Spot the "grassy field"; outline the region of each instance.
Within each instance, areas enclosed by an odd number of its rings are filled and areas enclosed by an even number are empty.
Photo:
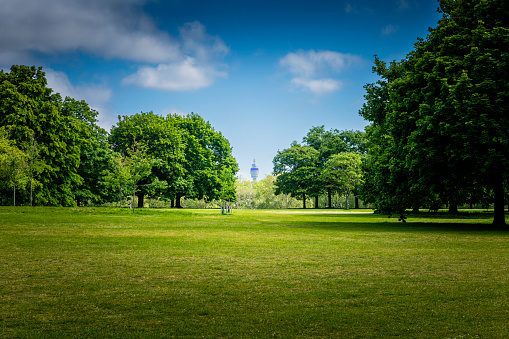
[[[230,215],[222,215],[216,210],[139,210],[133,215],[126,210],[110,208],[56,208],[0,207],[0,338],[120,338],[198,337],[211,338],[356,338],[380,337],[425,338],[509,338],[509,227],[500,230],[490,226],[492,215],[482,213],[453,216],[437,214],[411,217],[405,225],[393,219],[366,213],[329,213],[325,211],[263,211],[239,210]]]

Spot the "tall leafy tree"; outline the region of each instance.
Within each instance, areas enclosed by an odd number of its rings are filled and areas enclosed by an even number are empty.
[[[40,146],[35,138],[33,133],[28,140],[23,142],[21,148],[25,155],[26,159],[26,168],[27,174],[29,181],[29,186],[30,206],[33,206],[33,191],[34,187],[41,185],[35,177],[44,170],[45,163],[40,159]]]
[[[18,148],[14,145],[12,141],[8,139],[4,129],[0,129],[0,178],[6,187],[12,189],[13,195],[13,205],[16,206],[16,190],[19,190],[22,185],[26,184],[27,174],[27,163],[25,154]]]
[[[167,199],[173,199],[175,196],[175,191],[182,183],[183,172],[184,148],[182,141],[182,137],[183,131],[174,123],[170,117],[164,117],[157,115],[152,112],[120,117],[116,126],[112,127],[109,138],[113,150],[125,156],[129,150],[132,150],[136,141],[146,148],[146,155],[154,159],[158,159],[161,161],[155,162],[150,175],[139,184],[143,185],[152,183],[156,179],[161,182],[166,182],[166,189],[162,189],[159,195]],[[138,206],[143,207],[144,201],[144,197],[151,189],[147,186],[140,186],[138,198]]]
[[[311,146],[302,146],[294,142],[291,147],[282,151],[278,151],[273,160],[273,172],[276,177],[276,195],[282,194],[289,194],[293,197],[302,199],[304,210],[306,207],[306,195],[315,196],[320,187],[317,187],[317,178],[319,175],[319,152]]]
[[[238,165],[232,154],[232,148],[228,140],[219,132],[215,131],[211,124],[198,115],[193,113],[185,116],[175,115],[169,115],[168,118],[174,121],[177,126],[184,131],[183,136],[185,147],[185,157],[183,163],[184,172],[181,182],[182,184],[175,189],[176,207],[180,207],[180,199],[185,196],[191,198],[211,200],[221,198],[235,202],[236,196],[234,183],[235,179],[235,175],[238,170]]]
[[[357,188],[362,184],[362,173],[361,169],[362,159],[360,154],[355,152],[343,152],[331,156],[324,166],[321,176],[323,181],[328,188],[332,191],[345,194],[346,198],[346,209],[349,209],[349,197],[354,191]]]
[[[347,130],[341,131],[337,129],[333,129],[326,131],[323,125],[321,126],[312,127],[308,133],[303,139],[303,144],[315,148],[319,153],[319,162],[320,172],[322,172],[327,161],[334,155],[343,152],[351,152],[366,153],[367,149],[367,143],[364,132],[359,131]],[[332,186],[319,181],[323,179],[322,175],[316,178],[317,181],[315,185],[324,187],[327,192],[328,198],[328,207],[332,209],[332,196],[335,192],[332,188]],[[318,195],[315,198],[315,206],[317,206]]]
[[[397,197],[392,210],[402,209],[435,201],[448,202],[452,210],[467,197],[481,199],[477,194],[485,188],[492,192],[495,205],[494,224],[505,224],[504,209],[504,184],[507,180],[509,160],[509,118],[508,111],[509,91],[506,75],[509,71],[509,30],[506,19],[509,15],[509,4],[505,1],[483,0],[441,0],[440,5],[443,15],[436,28],[432,29],[426,39],[419,40],[410,54],[391,70],[403,70],[383,87],[386,101],[378,108],[377,103],[381,101],[368,92],[367,108],[360,113],[373,122],[373,132],[383,131],[382,145],[386,145],[372,160],[372,177],[382,177],[381,173],[385,170],[389,185]],[[383,112],[381,121],[377,119],[377,112]],[[384,201],[390,194],[384,194],[379,200]]]
[[[74,118],[62,115],[60,111],[61,97],[57,94],[52,94],[52,90],[47,87],[47,81],[41,67],[15,66],[11,67],[8,73],[0,71],[0,126],[5,126],[18,147],[23,142],[29,141],[32,136],[36,138],[40,146],[40,157],[45,166],[37,178],[41,185],[35,195],[36,204],[71,206],[75,204],[73,189],[83,181],[77,172],[80,161],[80,150],[79,145],[84,142],[79,133],[80,127],[80,122]]]
[[[81,185],[75,187],[74,192],[76,201],[78,205],[90,203],[96,204],[100,204],[113,201],[116,196],[110,189],[106,181],[107,172],[112,169],[113,163],[113,153],[107,139],[107,132],[97,124],[97,120],[98,112],[90,108],[88,104],[84,101],[79,101],[72,98],[66,97],[61,106],[61,114],[75,119],[80,123],[77,125],[80,136],[83,141],[80,145],[80,164],[77,172],[83,180]]]

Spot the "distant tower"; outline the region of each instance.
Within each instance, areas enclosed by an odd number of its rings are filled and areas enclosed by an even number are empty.
[[[255,160],[254,158],[253,163],[250,172],[252,180],[255,181],[257,180],[259,174],[259,170],[256,164]]]

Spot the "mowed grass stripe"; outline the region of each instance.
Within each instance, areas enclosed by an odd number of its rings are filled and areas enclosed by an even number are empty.
[[[423,214],[405,224],[373,214],[319,213],[296,211],[236,211],[231,215],[222,215],[216,210],[137,210],[134,215],[123,209],[89,208],[2,208],[0,212],[0,337],[204,337],[208,338],[327,337],[418,337],[469,338],[479,337],[502,338],[508,335],[509,297],[509,234],[507,230],[491,229],[489,214],[467,214],[456,217]]]

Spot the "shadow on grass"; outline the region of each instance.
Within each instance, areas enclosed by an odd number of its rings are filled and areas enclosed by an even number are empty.
[[[408,215],[407,223],[398,221],[398,217],[390,217],[376,214],[356,215],[354,221],[351,214],[335,214],[327,215],[328,220],[324,221],[324,214],[316,214],[310,213],[305,216],[309,219],[305,221],[299,220],[293,221],[289,227],[329,229],[330,230],[384,232],[424,232],[428,231],[439,232],[498,232],[509,233],[509,226],[497,225],[492,225],[492,213],[462,213],[453,215],[445,213],[426,213],[412,214]],[[387,219],[384,223],[383,219]]]

